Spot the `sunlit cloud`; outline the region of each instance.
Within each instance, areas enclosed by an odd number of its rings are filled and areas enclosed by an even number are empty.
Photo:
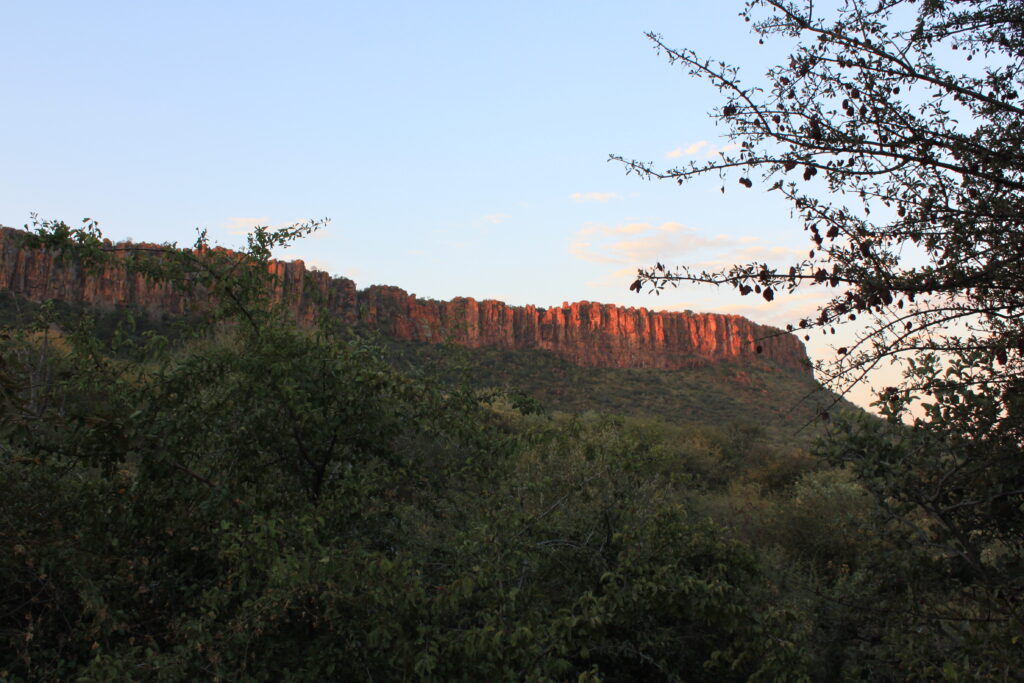
[[[598,289],[604,289],[610,287],[624,287],[635,278],[637,270],[635,267],[627,267],[614,270],[607,273],[598,278],[585,282],[587,287]]]
[[[611,200],[617,200],[622,198],[617,192],[577,192],[570,195],[570,198],[577,202],[595,202],[606,203]]]
[[[781,328],[789,324],[797,324],[801,318],[815,317],[822,306],[830,300],[830,293],[823,291],[799,291],[792,293],[779,293],[770,303],[757,294],[750,294],[741,301],[733,303],[726,303],[715,307],[716,312],[738,315]],[[821,335],[820,331],[816,331],[815,334]]]
[[[511,218],[511,216],[507,214],[503,213],[492,213],[494,214],[489,214],[482,217],[484,221],[493,224],[500,224],[505,222]]]
[[[693,156],[698,154],[703,149],[709,146],[710,142],[703,140],[691,144],[686,147],[679,147],[667,153],[667,158],[680,158],[686,156]]]
[[[616,225],[588,223],[575,234],[569,248],[570,254],[582,260],[599,263],[616,263],[636,266],[649,264],[655,260],[681,259],[714,246],[725,246],[731,239],[724,236],[707,237],[677,222],[666,222],[659,224],[643,222],[629,222]]]
[[[769,243],[766,237],[704,233],[692,227],[673,221],[658,223],[630,221],[616,224],[587,223],[576,232],[568,247],[569,254],[580,260],[605,266],[607,271],[591,278],[587,285],[594,288],[613,286],[631,278],[638,268],[649,268],[657,262],[665,263],[670,269],[683,263],[696,271],[716,272],[738,263],[763,262],[775,267],[784,268],[804,255],[801,250]],[[741,297],[730,287],[717,288],[706,288],[714,294],[706,305],[684,302],[682,308],[700,308],[739,315],[780,327],[814,314],[829,300],[829,291],[799,291],[791,295],[778,292],[772,303],[755,294]],[[656,305],[677,308],[674,301]]]
[[[720,148],[714,147],[714,146],[705,153],[705,158],[710,158],[722,154],[737,150],[741,146],[737,143],[730,143]]]
[[[569,246],[569,253],[577,259],[597,263],[621,264],[636,267],[649,267],[657,261],[672,266],[684,263],[693,269],[715,271],[740,263],[762,262],[781,267],[800,259],[804,251],[790,247],[767,244],[764,238],[755,236],[708,235],[675,221],[669,221],[658,224],[641,221],[628,221],[616,224],[587,223],[576,232]]]
[[[727,144],[723,147],[719,147],[705,140],[702,140],[691,144],[685,147],[680,146],[667,153],[666,157],[670,159],[675,159],[687,157],[699,157],[705,159],[713,158],[717,156],[740,148],[739,144],[733,143]]]

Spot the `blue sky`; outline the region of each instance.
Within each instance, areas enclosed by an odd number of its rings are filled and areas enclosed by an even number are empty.
[[[467,296],[549,306],[578,299],[663,309],[731,312],[782,325],[814,305],[816,298],[779,298],[773,306],[697,287],[678,290],[656,298],[627,291],[636,268],[654,263],[723,263],[754,258],[784,263],[809,247],[801,230],[775,196],[730,183],[724,196],[716,177],[683,186],[642,181],[606,159],[610,152],[669,165],[711,153],[727,144],[707,113],[718,101],[715,92],[656,55],[642,32],[659,31],[669,42],[749,67],[751,79],[779,57],[783,46],[757,46],[730,2],[538,2],[442,2],[53,2],[7,3],[0,9],[3,161],[0,165],[0,224],[20,226],[34,213],[71,222],[90,215],[112,239],[190,242],[200,226],[227,247],[241,242],[240,232],[257,223],[276,225],[312,217],[330,217],[327,230],[281,254],[366,285],[392,284],[431,299]]]

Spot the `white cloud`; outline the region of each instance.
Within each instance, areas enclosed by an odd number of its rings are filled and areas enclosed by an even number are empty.
[[[671,221],[658,224],[643,222],[629,222],[612,226],[594,223],[588,223],[577,232],[569,248],[570,254],[582,260],[600,263],[617,263],[635,266],[647,265],[657,259],[663,260],[681,258],[707,248],[727,245],[731,240],[725,236],[706,237],[680,223]],[[627,236],[631,239],[621,239]]]
[[[637,270],[635,267],[626,267],[617,269],[609,272],[596,279],[585,282],[587,286],[592,288],[603,289],[610,286],[621,287],[635,279]]]
[[[681,224],[676,222],[665,222],[657,226],[653,226],[645,222],[631,222],[629,223],[621,224],[610,229],[609,234],[637,234],[650,231],[665,233],[675,233],[686,228]]]
[[[739,149],[740,145],[736,143],[731,143],[719,148],[712,146],[704,156],[706,158],[711,158],[715,156],[733,151]]]
[[[577,202],[597,202],[606,203],[611,200],[617,200],[623,198],[616,192],[577,192],[570,195],[570,198]]]
[[[568,247],[569,253],[577,259],[610,267],[608,273],[587,282],[590,287],[601,287],[630,276],[637,268],[647,268],[659,261],[671,267],[683,263],[696,270],[717,271],[738,263],[765,262],[783,268],[803,256],[803,251],[769,243],[767,238],[752,236],[709,235],[677,222],[670,221],[661,223],[631,221],[617,224],[588,223],[575,233]],[[824,292],[802,292],[796,295],[778,296],[772,304],[755,295],[732,301],[720,301],[712,307],[718,312],[731,312],[781,326],[814,312],[829,296]],[[716,291],[731,299],[732,289],[727,287]]]
[[[825,291],[798,291],[792,294],[783,292],[777,294],[771,303],[767,301],[761,296],[753,293],[736,302],[716,306],[716,312],[739,315],[784,329],[787,324],[795,324],[805,317],[814,317],[823,305],[830,301],[830,293]],[[809,332],[813,340],[815,335],[822,336],[820,331]],[[802,341],[804,332],[799,335]]]
[[[707,140],[702,140],[691,144],[686,147],[679,147],[667,153],[667,158],[679,158],[685,156],[693,156],[699,153],[704,148],[710,144]]]
[[[779,266],[787,266],[805,255],[801,249],[768,244],[765,238],[754,236],[735,237],[725,234],[707,235],[673,220],[657,224],[639,221],[630,221],[613,225],[588,223],[575,233],[569,252],[577,258],[593,262],[626,264],[636,267],[646,267],[657,261],[668,264],[684,263],[696,269],[717,270],[739,263],[764,262]]]
[[[702,140],[691,144],[685,147],[677,147],[666,154],[666,158],[673,159],[685,157],[694,157],[699,156],[704,159],[710,159],[722,154],[739,149],[741,145],[734,143],[726,144],[725,146],[719,147],[705,140]]]
[[[493,224],[499,224],[503,223],[511,218],[511,216],[507,214],[501,213],[492,213],[494,214],[489,214],[482,217],[484,221]]]

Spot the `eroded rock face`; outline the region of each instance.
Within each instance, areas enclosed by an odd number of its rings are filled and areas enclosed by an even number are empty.
[[[651,311],[644,308],[626,308],[592,302],[563,303],[561,307],[545,309],[532,306],[512,307],[498,301],[458,298],[451,301],[420,300],[395,287],[371,287],[358,293],[359,319],[384,333],[401,339],[437,343],[447,340],[470,347],[493,346],[505,349],[546,349],[573,363],[585,366],[678,369],[721,360],[741,361],[761,357],[797,372],[810,375],[810,365],[803,344],[795,337],[738,316]],[[757,355],[756,346],[762,346],[762,353]]]
[[[796,337],[738,316],[654,311],[583,301],[551,308],[509,306],[499,301],[462,298],[446,301],[420,299],[394,286],[372,286],[359,292],[353,281],[306,269],[302,261],[274,262],[269,266],[276,277],[275,297],[289,306],[301,321],[310,322],[320,309],[351,324],[361,324],[398,339],[431,343],[451,342],[470,347],[494,346],[504,349],[545,349],[577,365],[603,367],[635,367],[679,369],[716,361],[747,361],[762,357],[794,372],[810,375],[810,364],[803,345]],[[17,230],[0,229],[0,287],[35,301],[53,299],[98,305],[133,306],[156,312],[183,313],[189,304],[170,284],[153,282],[112,265],[97,273],[87,272],[78,264],[51,252],[21,249],[16,244]]]
[[[168,283],[150,281],[139,275],[130,275],[122,268],[111,266],[90,274],[77,262],[60,254],[39,250],[19,248],[17,238],[21,231],[0,227],[0,288],[16,293],[32,301],[60,300],[64,302],[115,305],[137,305],[149,310],[184,313],[185,299]]]

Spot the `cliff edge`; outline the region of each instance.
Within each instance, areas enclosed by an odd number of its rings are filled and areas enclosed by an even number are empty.
[[[491,346],[509,350],[544,349],[580,366],[679,369],[720,361],[749,362],[756,358],[768,360],[790,371],[809,376],[812,370],[803,343],[791,334],[732,315],[656,311],[589,302],[563,303],[561,307],[509,306],[500,301],[457,298],[450,301],[423,300],[394,286],[373,286],[359,291],[352,280],[305,268],[303,261],[272,261],[269,268],[276,278],[275,297],[294,311],[300,320],[309,321],[322,309],[352,325],[361,325],[400,340],[434,343],[451,342],[473,348]],[[0,288],[33,301],[57,300],[103,306],[132,306],[155,312],[185,313],[188,303],[171,285],[132,274],[115,264],[90,272],[74,261],[52,252],[20,248],[17,240],[20,231],[0,227]]]

